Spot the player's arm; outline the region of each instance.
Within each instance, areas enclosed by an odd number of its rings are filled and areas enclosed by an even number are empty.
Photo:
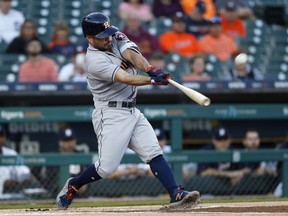
[[[135,50],[127,48],[127,49],[122,52],[122,56],[128,61],[134,65],[137,68],[143,71],[150,65],[146,58],[139,52],[136,52]]]
[[[120,68],[116,71],[116,73],[114,79],[115,82],[119,82],[124,83],[129,85],[138,86],[146,85],[150,84],[157,85],[167,85],[168,83],[169,82],[165,79],[169,76],[171,76],[167,73],[164,73],[155,77],[151,77],[139,75],[135,75],[127,73],[126,71]]]
[[[114,81],[117,82],[125,83],[129,85],[138,86],[151,84],[151,78],[147,76],[137,75],[133,75],[128,73],[124,70],[121,68],[119,68],[116,73],[115,76]]]
[[[146,58],[139,52],[136,52],[135,50],[127,48],[127,49],[122,52],[122,56],[128,61],[134,65],[137,68],[141,70],[146,72],[150,77],[154,77],[156,76],[164,73],[164,70],[161,68],[150,65]]]

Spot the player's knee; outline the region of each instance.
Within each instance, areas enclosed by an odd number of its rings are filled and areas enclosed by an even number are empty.
[[[105,168],[99,167],[97,172],[98,172],[99,175],[103,178],[107,178],[113,174],[117,169],[117,167],[113,167]]]

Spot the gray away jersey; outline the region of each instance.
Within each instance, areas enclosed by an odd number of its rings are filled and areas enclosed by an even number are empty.
[[[121,54],[124,50],[128,49],[132,49],[137,52],[139,52],[137,45],[131,41],[121,32],[117,32],[112,38],[112,52],[104,52],[94,48],[89,45],[86,55],[86,59],[85,70],[87,77],[87,83],[89,88],[93,95],[94,103],[96,107],[97,101],[129,101],[133,100],[136,96],[137,92],[137,87],[128,85],[123,83],[114,82],[116,72],[120,67],[130,74],[138,74],[138,70],[131,64],[124,60]]]

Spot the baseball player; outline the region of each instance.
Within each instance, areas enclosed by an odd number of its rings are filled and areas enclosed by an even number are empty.
[[[85,72],[87,76],[87,83],[92,93],[95,107],[92,116],[92,121],[98,142],[98,151],[99,157],[97,161],[89,167],[77,177],[69,178],[63,188],[57,196],[56,201],[60,209],[67,209],[80,188],[84,185],[98,180],[107,178],[115,172],[124,154],[127,147],[134,151],[144,162],[150,165],[151,170],[155,176],[167,190],[171,198],[169,206],[171,208],[185,207],[197,204],[199,201],[200,195],[198,191],[189,192],[177,184],[170,168],[163,156],[162,150],[158,142],[153,128],[141,112],[135,107],[136,103],[137,86],[150,85],[169,85],[166,79],[171,76],[160,68],[152,66],[148,62],[141,54],[136,44],[131,41],[115,27],[110,25],[110,21],[108,17],[102,13],[95,12],[86,16],[82,21],[82,27],[83,33],[89,43],[86,55],[86,61]],[[140,70],[146,72],[149,76],[138,75]]]

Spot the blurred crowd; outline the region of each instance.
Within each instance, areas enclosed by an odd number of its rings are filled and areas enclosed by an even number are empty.
[[[110,18],[117,17],[118,23],[112,23],[137,44],[144,56],[150,61],[160,62],[160,66],[170,71],[171,61],[176,67],[171,75],[176,79],[187,81],[233,80],[263,80],[263,72],[258,68],[253,67],[249,64],[247,51],[239,46],[238,40],[247,36],[245,21],[256,19],[248,0],[155,0],[151,1],[139,0],[124,0],[118,4],[117,14],[111,14]],[[70,40],[70,31],[68,23],[61,21],[55,23],[52,35],[46,35],[47,44],[39,38],[36,22],[32,17],[25,17],[21,11],[13,9],[11,0],[0,0],[0,38],[8,44],[3,54],[22,54],[26,56],[25,61],[20,63],[18,74],[14,79],[10,77],[10,81],[32,82],[67,81],[80,82],[85,81],[84,64],[84,55],[88,45],[84,38],[76,43]],[[222,71],[208,70],[207,62],[210,55],[215,56],[216,61],[225,66]],[[50,56],[61,56],[67,60],[64,65],[60,65]],[[161,29],[161,20],[167,23],[168,29]],[[153,28],[147,28],[155,25],[153,34]]]

